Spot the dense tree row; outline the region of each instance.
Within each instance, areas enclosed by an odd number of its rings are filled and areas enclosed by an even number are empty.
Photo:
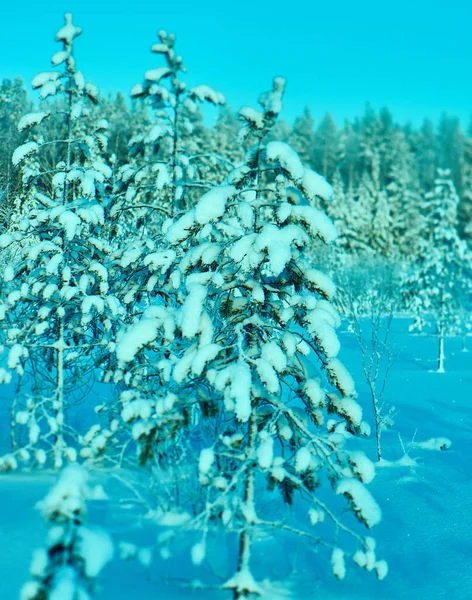
[[[438,169],[448,169],[459,198],[458,227],[462,238],[472,241],[472,128],[465,132],[457,118],[443,114],[437,126],[427,120],[417,129],[410,125],[399,126],[386,108],[378,113],[368,106],[364,115],[339,127],[328,113],[316,127],[308,108],[290,125],[280,121],[271,135],[275,138],[290,143],[308,166],[335,183],[337,208],[332,207],[332,217],[342,219],[353,214],[345,232],[345,244],[350,249],[367,248],[385,255],[393,248],[407,254],[412,253],[410,226],[416,224],[421,208],[421,198],[433,189]],[[128,141],[152,124],[152,113],[148,87],[135,86],[128,101],[121,92],[102,98],[94,111],[109,122],[108,149],[118,167],[128,162],[131,154],[142,151],[137,147],[129,148]],[[186,107],[183,101],[181,126],[187,130],[187,136],[195,148],[209,146],[220,156],[220,165],[234,166],[242,157],[240,147],[235,142],[239,127],[238,115],[226,106],[221,109],[214,125],[209,124],[200,107]],[[3,198],[2,209],[4,215],[18,183],[17,173],[10,163],[12,151],[23,137],[14,126],[32,103],[20,79],[13,82],[4,79],[0,92],[0,108],[2,136],[0,151],[0,173]],[[384,229],[394,225],[388,239],[378,239],[376,226],[379,222]]]

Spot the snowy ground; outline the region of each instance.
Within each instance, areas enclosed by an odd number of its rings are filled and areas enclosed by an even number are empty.
[[[470,563],[472,556],[472,463],[470,457],[470,443],[472,428],[472,353],[461,352],[461,340],[451,339],[446,342],[446,374],[434,373],[436,344],[432,338],[408,335],[408,319],[396,319],[392,339],[396,354],[396,361],[391,372],[386,394],[397,409],[394,429],[384,435],[384,457],[390,464],[380,469],[370,488],[383,509],[383,521],[374,532],[378,542],[378,554],[389,561],[390,573],[381,583],[370,574],[349,565],[345,581],[337,582],[331,575],[327,559],[315,554],[310,565],[306,560],[298,565],[296,582],[290,577],[291,565],[286,559],[291,542],[262,541],[260,551],[278,583],[267,584],[268,598],[287,598],[327,600],[384,598],[389,599],[465,600],[471,598],[472,578]],[[28,577],[28,567],[33,548],[43,545],[45,530],[34,504],[44,496],[56,477],[52,474],[14,474],[0,476],[0,596],[1,600],[17,599],[20,586]],[[207,580],[211,573],[191,566],[185,546],[167,561],[156,556],[148,568],[134,560],[125,562],[117,559],[104,571],[96,599],[130,600],[179,599],[193,597],[199,599],[226,598],[224,594],[207,591],[193,592],[175,583],[175,578]],[[148,509],[124,483],[111,473],[95,475],[107,491],[108,499],[92,501],[90,505],[90,523],[105,526],[117,541],[133,542],[141,547],[152,547],[158,533],[155,526],[145,516]],[[343,346],[342,357],[356,378],[365,413],[369,412],[368,395],[359,366],[358,348],[352,335],[346,332],[340,336]],[[417,444],[434,437],[448,437],[453,445],[446,451],[425,449]],[[214,576],[223,571],[230,556],[228,548],[219,548],[212,560]],[[401,437],[411,459],[409,466],[394,464],[403,454],[398,433]],[[363,448],[371,458],[376,457],[372,438]],[[119,477],[130,477],[122,472]]]

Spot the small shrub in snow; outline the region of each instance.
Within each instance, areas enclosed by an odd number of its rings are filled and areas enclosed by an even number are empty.
[[[50,527],[46,549],[35,550],[30,569],[32,579],[25,584],[21,592],[21,600],[53,600],[66,599],[88,600],[93,592],[97,578],[104,567],[113,557],[113,544],[108,534],[102,530],[89,528],[84,525],[86,517],[86,502],[92,495],[87,483],[87,472],[76,464],[63,469],[58,481],[40,505],[45,520]]]
[[[382,432],[393,425],[394,408],[385,397],[388,379],[394,360],[391,339],[391,328],[397,297],[393,268],[385,271],[379,279],[366,281],[365,277],[354,284],[355,275],[350,272],[350,278],[345,277],[344,286],[345,290],[343,308],[361,352],[362,369],[370,394],[375,425],[375,431],[378,461],[382,458],[381,440]]]

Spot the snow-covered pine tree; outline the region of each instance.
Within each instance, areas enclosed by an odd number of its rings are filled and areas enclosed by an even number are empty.
[[[376,192],[372,178],[365,170],[352,195],[343,195],[344,203],[341,196],[334,198],[333,205],[327,205],[327,213],[333,218],[339,229],[340,233],[339,243],[344,247],[348,248],[351,254],[373,254],[380,249],[378,244],[382,243],[382,238],[376,239],[373,227],[375,198]],[[339,190],[339,182],[335,176],[333,182]],[[385,204],[381,203],[381,207],[385,208]]]
[[[423,211],[426,221],[421,243],[422,247],[417,262],[413,265],[411,273],[406,276],[403,286],[406,301],[415,319],[412,328],[421,330],[427,325],[433,325],[438,342],[437,372],[444,372],[444,362],[445,358],[444,345],[445,337],[458,332],[460,316],[459,310],[461,298],[470,298],[471,286],[470,282],[471,258],[465,242],[459,238],[457,227],[457,211],[459,199],[448,170],[439,169],[434,189],[425,196]]]
[[[209,140],[198,105],[210,104],[224,106],[225,98],[204,84],[188,89],[180,75],[186,71],[182,59],[175,51],[175,35],[160,31],[158,44],[152,46],[152,52],[164,55],[166,66],[145,72],[145,83],[134,86],[131,92],[135,102],[142,102],[153,114],[152,122],[138,121],[139,131],[130,142],[130,162],[120,169],[116,191],[118,198],[111,211],[111,215],[120,215],[121,231],[128,234],[119,253],[114,255],[116,268],[121,274],[117,294],[127,308],[127,326],[140,317],[155,316],[165,308],[155,305],[164,302],[171,307],[179,285],[169,281],[168,269],[174,258],[175,250],[170,250],[162,235],[162,222],[173,213],[181,214],[184,207],[193,205],[197,196],[221,179],[230,169],[227,161]],[[135,424],[140,414],[133,415],[133,409],[145,405],[148,399],[160,400],[163,413],[153,426],[142,432],[139,427],[132,426],[132,436],[139,440],[139,458],[142,463],[152,457],[161,457],[169,465],[170,446],[177,435],[182,420],[188,421],[189,410],[175,406],[168,375],[169,340],[170,333],[167,329],[163,339],[153,339],[157,352],[152,359],[142,354],[137,365],[127,368],[143,345],[138,334],[132,339],[128,336],[118,346],[118,363],[107,364],[105,380],[117,384],[121,392],[119,408],[127,422]],[[93,459],[110,449],[99,425],[94,425],[83,439],[86,445],[81,452],[83,457]],[[105,410],[112,422],[116,407],[106,406]],[[129,446],[129,438],[120,438],[121,430],[116,437]],[[168,448],[164,451],[158,450],[159,440]],[[156,327],[151,327],[143,336],[150,335]]]
[[[327,200],[333,191],[323,178],[303,166],[297,154],[285,143],[264,141],[280,111],[285,82],[277,77],[271,92],[261,95],[262,112],[253,112],[246,107],[240,113],[246,124],[245,135],[256,141],[247,154],[245,164],[227,178],[230,188],[215,190],[201,199],[195,210],[197,231],[188,240],[193,251],[196,245],[194,236],[217,241],[226,237],[225,248],[217,263],[223,264],[218,273],[227,283],[218,290],[208,286],[203,304],[211,315],[219,305],[214,341],[233,340],[230,348],[223,349],[205,366],[206,376],[214,392],[224,392],[225,429],[210,447],[202,451],[199,464],[201,484],[209,487],[210,499],[200,517],[208,521],[218,512],[229,527],[240,532],[237,572],[225,585],[239,598],[259,591],[250,568],[251,547],[258,528],[275,526],[258,515],[258,490],[265,480],[270,490],[277,489],[289,504],[298,489],[307,494],[311,507],[308,512],[312,521],[332,514],[314,491],[325,482],[326,471],[337,493],[348,496],[359,519],[371,527],[381,517],[378,507],[359,481],[363,476],[350,461],[349,453],[339,447],[330,433],[340,426],[360,434],[364,426],[351,377],[337,358],[338,343],[334,330],[339,320],[330,302],[335,287],[329,278],[311,267],[304,257],[316,239],[329,244],[337,232],[325,214],[308,204]],[[319,359],[321,379],[311,376],[299,357],[309,350],[307,344]],[[205,274],[206,268],[198,265],[186,275],[189,282]],[[357,487],[367,494],[369,506],[358,504]],[[336,416],[328,424],[324,422],[323,407]],[[328,391],[323,387],[330,384],[336,391]],[[326,461],[326,453],[331,453],[332,461]]]
[[[226,174],[236,166],[244,158],[244,151],[236,140],[240,127],[238,116],[229,106],[225,105],[220,108],[218,117],[215,123],[209,131],[208,140],[211,150],[211,154],[216,158],[216,165],[218,169]],[[217,180],[214,176],[212,180]]]
[[[264,142],[281,111],[285,79],[275,78],[272,90],[260,96],[261,111],[244,106],[239,113],[245,124],[240,139],[252,142],[244,163],[229,175],[224,183],[203,195],[195,207],[165,226],[168,250],[147,258],[170,281],[161,301],[148,309],[142,319],[125,332],[117,344],[117,357],[127,369],[129,382],[140,366],[153,378],[160,370],[167,378],[159,397],[139,397],[139,392],[128,392],[122,418],[131,423],[143,457],[147,455],[165,414],[185,425],[184,413],[192,411],[194,421],[215,423],[212,436],[205,441],[198,460],[200,484],[206,490],[206,502],[189,526],[201,531],[202,539],[191,551],[196,565],[204,560],[206,544],[215,523],[238,535],[239,545],[236,570],[224,585],[237,599],[261,592],[251,571],[251,550],[260,529],[285,530],[333,547],[333,566],[336,577],[344,577],[344,553],[340,548],[292,522],[293,514],[264,516],[258,512],[259,500],[276,490],[289,505],[296,500],[305,507],[307,524],[330,519],[336,531],[354,536],[354,562],[384,577],[387,564],[376,560],[372,538],[364,538],[342,523],[323,500],[319,489],[331,488],[336,496],[345,496],[354,515],[369,528],[379,523],[381,511],[365,486],[374,476],[372,464],[363,453],[349,450],[344,446],[346,430],[356,435],[367,432],[351,375],[337,358],[339,343],[335,331],[340,319],[330,301],[336,289],[330,278],[312,267],[303,255],[315,244],[332,242],[338,233],[326,214],[310,204],[330,198],[333,189],[320,175],[304,167],[295,151],[283,142]],[[319,368],[314,374],[303,358],[311,353]],[[176,291],[174,305],[168,292],[172,285]]]
[[[0,125],[2,129],[2,138],[0,142],[0,233],[10,227],[11,221],[14,216],[14,200],[19,184],[19,179],[17,171],[11,164],[11,155],[14,149],[20,142],[22,135],[17,129],[16,125],[19,119],[28,109],[30,103],[22,80],[16,77],[15,82],[5,78],[0,85]]]
[[[386,187],[389,208],[391,216],[391,221],[390,225],[393,248],[396,255],[413,260],[419,251],[419,243],[421,239],[421,232],[424,227],[424,218],[421,212],[421,199],[417,172],[414,163],[414,156],[403,132],[397,131],[392,134],[391,142],[388,178],[388,183]]]
[[[361,238],[361,232],[364,233],[367,227],[367,223],[368,215],[361,210],[365,207],[364,203],[360,203],[353,198],[349,190],[346,190],[339,170],[337,170],[332,178],[333,196],[329,203],[326,204],[326,211],[328,215],[333,221],[339,233],[335,246],[335,250],[338,255],[346,254],[355,255],[359,249],[365,250],[366,246],[366,241]]]
[[[124,211],[130,221],[138,225],[142,232],[158,231],[164,218],[188,207],[189,191],[195,187],[205,187],[206,183],[197,181],[198,167],[204,153],[194,141],[192,120],[200,104],[208,103],[217,106],[224,105],[225,97],[206,85],[188,88],[181,75],[186,72],[182,57],[175,50],[175,35],[161,30],[158,35],[160,41],[151,47],[152,52],[164,57],[165,65],[146,71],[143,83],[135,85],[131,91],[131,98],[145,102],[152,115],[149,123],[141,123],[137,132],[129,142],[130,162],[121,168],[117,190],[118,200],[113,211]]]
[[[0,295],[0,315],[3,357],[0,382],[7,383],[16,375],[22,400],[16,399],[12,411],[12,427],[25,426],[27,434],[12,435],[12,453],[1,460],[1,468],[15,468],[18,457],[25,460],[32,458],[43,465],[52,451],[54,467],[60,468],[64,457],[75,461],[77,450],[73,447],[70,427],[66,424],[66,413],[71,404],[84,398],[84,386],[94,376],[98,365],[105,357],[115,322],[123,310],[118,299],[109,292],[109,270],[111,248],[103,236],[108,196],[107,181],[112,171],[101,156],[106,144],[106,120],[93,125],[87,120],[88,104],[97,102],[97,90],[92,84],[86,83],[81,72],[77,70],[73,50],[74,40],[81,32],[67,13],[64,25],[55,36],[62,48],[52,57],[52,65],[63,68],[38,74],[33,80],[33,87],[40,90],[40,99],[52,98],[51,112],[43,105],[43,110],[25,115],[19,122],[19,130],[29,130],[29,140],[15,150],[12,161],[21,168],[23,180],[21,200],[27,199],[28,206],[16,230],[0,236],[0,246],[5,253],[15,249],[16,257],[3,271]],[[66,138],[45,142],[43,124],[53,119],[65,121]],[[49,147],[54,146],[55,164],[49,164]],[[64,98],[66,102],[58,103],[57,98]],[[57,106],[66,108],[54,113]]]
[[[459,220],[459,231],[462,238],[467,240],[470,246],[472,242],[472,140],[468,140],[467,151],[465,155],[463,175],[463,183],[458,210]]]
[[[355,187],[359,173],[359,164],[361,160],[360,154],[361,152],[359,134],[350,122],[346,121],[345,125],[341,134],[341,152],[339,169],[346,184],[346,190],[349,196],[351,196]]]
[[[323,118],[316,131],[312,156],[312,165],[325,177],[331,177],[338,165],[341,153],[340,140],[339,133],[337,129],[336,124],[331,114],[327,113]]]
[[[422,190],[426,192],[430,192],[434,186],[434,182],[436,177],[439,160],[439,153],[438,140],[434,124],[426,118],[418,132],[411,136],[413,145],[415,149],[416,168]]]
[[[86,518],[86,502],[94,497],[93,490],[89,487],[87,470],[77,465],[71,465],[62,471],[58,481],[43,501],[39,504],[46,522],[50,527],[46,549],[39,549],[35,551],[30,569],[32,579],[23,586],[21,593],[21,600],[52,600],[56,599],[89,600],[94,590],[97,578],[105,566],[113,558],[114,550],[113,543],[109,535],[103,530],[89,528],[84,525]]]
[[[298,154],[303,163],[308,166],[311,166],[313,159],[313,155],[315,144],[314,121],[311,115],[310,109],[306,106],[301,116],[296,118],[293,125],[291,133],[289,137],[288,142]]]
[[[376,253],[386,256],[393,252],[392,218],[390,204],[389,204],[386,190],[383,188],[381,180],[381,158],[378,151],[374,150],[370,157],[370,172],[368,176],[365,172],[362,182],[364,186],[364,192],[369,200],[370,208],[371,212],[370,217],[370,230],[367,234],[367,246]]]

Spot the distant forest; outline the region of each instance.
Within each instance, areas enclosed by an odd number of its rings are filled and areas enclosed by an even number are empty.
[[[458,211],[458,231],[462,238],[472,243],[472,124],[465,130],[457,117],[444,114],[437,124],[425,119],[420,128],[396,123],[388,107],[377,111],[367,105],[364,114],[339,127],[328,112],[317,124],[307,107],[292,125],[282,120],[277,123],[271,133],[272,138],[287,142],[298,152],[303,163],[321,174],[332,183],[335,190],[334,200],[327,210],[341,228],[341,243],[357,252],[364,250],[387,256],[395,249],[410,255],[414,248],[397,248],[411,242],[405,235],[405,217],[410,225],[415,222],[415,214],[422,211],[422,198],[433,189],[438,169],[447,169],[459,198]],[[5,78],[0,87],[0,228],[6,227],[15,205],[15,198],[21,186],[19,170],[11,165],[12,152],[26,139],[27,132],[19,132],[17,126],[21,116],[33,109],[34,104],[22,80],[18,78],[13,81]],[[154,117],[152,112],[141,98],[135,96],[130,103],[122,92],[105,95],[96,101],[91,119],[106,118],[109,124],[107,151],[117,169],[128,162],[133,138],[150,127]],[[227,106],[220,106],[216,121],[209,127],[200,108],[187,113],[189,143],[195,148],[212,148],[220,157],[220,167],[229,170],[243,158],[244,147],[236,141],[241,124],[237,113]],[[51,134],[57,139],[66,123],[57,122]]]

